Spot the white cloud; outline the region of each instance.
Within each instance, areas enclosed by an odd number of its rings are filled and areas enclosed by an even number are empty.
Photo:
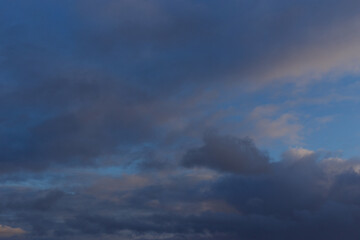
[[[315,152],[314,151],[303,148],[292,148],[287,151],[283,153],[283,159],[289,161],[296,161],[309,157],[314,156]]]

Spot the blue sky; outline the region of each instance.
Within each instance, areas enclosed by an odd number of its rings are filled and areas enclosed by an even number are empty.
[[[336,1],[332,0],[237,0],[222,1],[132,0],[2,0],[0,7],[0,239],[54,240],[115,239],[217,240],[356,239],[360,233],[357,227],[360,217],[360,115],[359,111],[360,69],[360,2],[353,0]]]

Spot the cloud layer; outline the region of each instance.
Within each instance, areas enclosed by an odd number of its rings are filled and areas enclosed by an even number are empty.
[[[357,142],[355,125],[360,117],[354,114],[358,108],[360,33],[359,1],[303,0],[179,1],[84,0],[42,1],[5,0],[0,2],[0,92],[0,238],[22,237],[31,240],[152,239],[225,240],[339,239],[356,240],[360,233],[357,227],[360,219],[360,162],[358,158],[343,157],[337,152],[314,149],[329,147],[338,149]],[[337,137],[330,137],[331,130]]]
[[[295,81],[300,85],[308,78],[298,79],[304,76],[328,74],[333,71],[341,72],[356,71],[352,66],[356,63],[359,36],[357,34],[358,17],[356,13],[358,2],[347,0],[340,5],[333,1],[306,2],[298,1],[291,4],[279,0],[254,2],[247,1],[219,3],[215,1],[192,3],[157,1],[151,4],[142,1],[136,4],[126,1],[85,1],[54,3],[46,3],[39,1],[29,4],[22,1],[4,1],[0,30],[4,35],[0,48],[2,74],[1,81],[1,126],[1,158],[3,162],[2,171],[15,171],[23,169],[41,170],[54,163],[62,164],[91,162],[95,159],[120,153],[119,149],[130,144],[142,144],[167,135],[173,135],[185,130],[209,112],[212,106],[200,108],[203,116],[194,114],[194,106],[207,100],[199,89],[224,88],[241,83],[258,85],[266,81],[280,80]],[[286,114],[271,122],[264,119],[258,121],[258,128],[266,128],[269,136],[281,137],[285,134],[293,134],[293,140],[298,141],[297,132],[302,128],[298,125],[289,123],[295,117]],[[288,132],[274,131],[282,128],[277,124],[288,124]],[[21,18],[5,13],[12,11],[20,14]]]
[[[206,146],[193,150],[202,154],[189,158],[188,153],[184,155],[188,167],[200,165],[203,169],[186,170],[180,167],[176,169],[128,174],[121,176],[98,176],[89,184],[88,175],[69,175],[59,181],[64,181],[67,191],[51,190],[39,190],[9,187],[2,188],[3,198],[0,209],[6,215],[10,214],[14,220],[25,225],[31,240],[46,237],[56,239],[95,239],[100,237],[111,239],[121,238],[128,239],[219,239],[310,239],[356,239],[359,233],[357,223],[360,218],[360,210],[359,206],[360,190],[358,186],[360,163],[358,159],[342,159],[330,153],[297,148],[286,151],[280,161],[270,161],[250,140],[212,134],[211,145],[208,134],[204,139]],[[3,227],[6,234],[25,233],[21,230]],[[72,178],[76,177],[77,185],[72,185]],[[210,145],[213,150],[207,150]]]

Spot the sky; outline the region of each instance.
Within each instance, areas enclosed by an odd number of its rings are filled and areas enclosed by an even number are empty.
[[[9,240],[242,240],[320,240],[356,240],[360,234],[360,113],[360,0],[308,0],[188,0],[1,0],[0,5],[0,239]]]

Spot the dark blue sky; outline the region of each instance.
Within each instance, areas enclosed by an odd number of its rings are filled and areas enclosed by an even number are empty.
[[[353,0],[240,0],[236,1],[116,0],[2,0],[0,6],[0,239],[53,240],[152,240],[156,239],[173,240],[301,240],[305,239],[356,240],[360,234],[360,150],[359,104],[360,28],[360,2]]]

